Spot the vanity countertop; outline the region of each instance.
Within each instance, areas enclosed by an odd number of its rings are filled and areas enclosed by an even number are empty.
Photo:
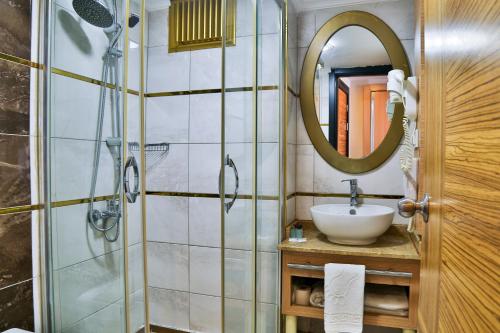
[[[369,245],[360,246],[340,245],[328,241],[325,235],[319,232],[314,225],[312,221],[297,221],[303,225],[304,231],[304,237],[308,240],[302,243],[288,242],[288,236],[289,226],[287,229],[287,239],[278,245],[279,250],[285,251],[342,255],[372,257],[381,257],[398,259],[421,260],[412,240],[406,229],[406,225],[392,225],[383,235],[379,237],[376,243]]]

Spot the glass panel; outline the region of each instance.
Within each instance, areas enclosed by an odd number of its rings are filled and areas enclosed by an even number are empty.
[[[130,30],[129,39],[125,44],[126,27],[129,22],[124,0],[96,1],[74,0],[75,1],[58,0],[50,2],[48,43],[50,47],[47,63],[47,96],[45,112],[46,139],[46,167],[45,174],[47,221],[49,225],[48,266],[51,320],[47,323],[49,332],[116,332],[135,331],[144,325],[143,309],[143,271],[140,202],[124,205],[123,176],[125,161],[133,154],[123,155],[130,141],[140,140],[138,124],[139,110],[139,98],[136,93],[126,93],[125,70],[132,68],[129,88],[138,90],[139,57],[129,49],[130,60],[124,47],[130,47],[132,40],[138,42],[138,27]],[[128,321],[128,309],[136,315]],[[132,300],[129,308],[125,308],[126,298]],[[128,111],[131,123],[124,123]],[[127,217],[130,230],[124,230]],[[126,249],[129,259],[126,263]],[[138,12],[137,5],[132,9]],[[129,289],[125,290],[127,280]]]
[[[257,94],[257,142],[256,171],[257,190],[256,213],[257,246],[256,259],[256,332],[269,333],[277,332],[279,314],[278,310],[279,298],[279,258],[277,247],[279,241],[280,219],[280,189],[281,181],[280,177],[281,163],[280,153],[281,143],[280,131],[283,89],[282,84],[282,25],[281,8],[277,1],[271,0],[257,0],[258,43],[257,70],[257,80],[259,88]]]
[[[237,171],[239,180],[238,197],[229,211],[223,213],[224,227],[224,286],[225,332],[232,332],[236,333],[249,332],[253,331],[254,309],[254,251],[255,235],[254,212],[255,208],[253,197],[255,190],[254,180],[256,121],[256,69],[255,65],[256,49],[256,23],[255,18],[256,4],[255,0],[237,0],[236,31],[236,46],[225,44],[225,60],[223,64],[225,77],[224,96],[224,126],[223,130],[225,136],[223,156],[231,158]],[[232,201],[236,186],[234,170],[226,165],[225,170],[225,186],[224,190],[226,205]]]

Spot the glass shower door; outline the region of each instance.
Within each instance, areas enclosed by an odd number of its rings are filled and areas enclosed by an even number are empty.
[[[78,0],[71,1],[55,0],[46,3],[46,53],[44,125],[46,135],[44,139],[45,205],[45,235],[46,261],[44,270],[48,319],[44,324],[47,332],[135,332],[145,324],[143,316],[131,316],[131,309],[143,311],[143,287],[141,217],[141,201],[137,191],[141,164],[134,157],[130,143],[135,142],[141,147],[140,128],[136,127],[139,117],[139,81],[126,80],[133,75],[128,72],[130,61],[130,46],[133,40],[138,41],[139,34],[128,24],[129,6],[136,6],[121,0],[100,1]],[[141,68],[136,56],[136,69]],[[125,181],[129,177],[128,190]]]
[[[282,3],[271,0],[237,0],[236,40],[234,46],[226,43],[223,49],[223,129],[221,163],[224,167],[223,190],[221,203],[223,235],[223,261],[224,313],[223,320],[224,332],[265,332],[274,333],[278,331],[279,309],[279,258],[277,250],[280,222],[280,182],[279,173],[281,160],[280,155],[281,83],[281,21]]]

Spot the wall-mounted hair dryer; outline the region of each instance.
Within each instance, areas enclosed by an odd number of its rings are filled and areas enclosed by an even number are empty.
[[[389,94],[389,100],[387,106],[387,111],[389,119],[392,119],[395,104],[402,103],[405,110],[405,114],[403,118],[404,139],[402,152],[400,160],[401,168],[403,171],[407,172],[411,170],[414,154],[414,150],[418,143],[418,138],[415,137],[416,129],[416,124],[410,126],[414,129],[410,131],[409,121],[415,122],[417,118],[417,106],[416,102],[417,96],[417,81],[416,77],[410,77],[405,80],[404,71],[397,69],[389,71],[388,75],[387,90]]]

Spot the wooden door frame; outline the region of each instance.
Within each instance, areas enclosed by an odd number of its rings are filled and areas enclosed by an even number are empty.
[[[418,22],[423,29],[420,33],[419,40],[420,53],[416,56],[420,60],[418,68],[420,95],[418,125],[420,131],[419,154],[419,179],[418,198],[422,198],[425,191],[432,195],[429,221],[426,225],[420,216],[416,216],[417,229],[421,232],[422,239],[420,251],[421,255],[421,268],[420,295],[418,315],[418,322],[419,330],[423,333],[433,333],[438,331],[440,283],[441,249],[441,227],[443,219],[441,200],[443,194],[444,158],[444,93],[443,89],[444,67],[441,45],[437,43],[424,45],[424,41],[434,38],[441,38],[442,1],[428,0],[419,0],[417,4]]]

